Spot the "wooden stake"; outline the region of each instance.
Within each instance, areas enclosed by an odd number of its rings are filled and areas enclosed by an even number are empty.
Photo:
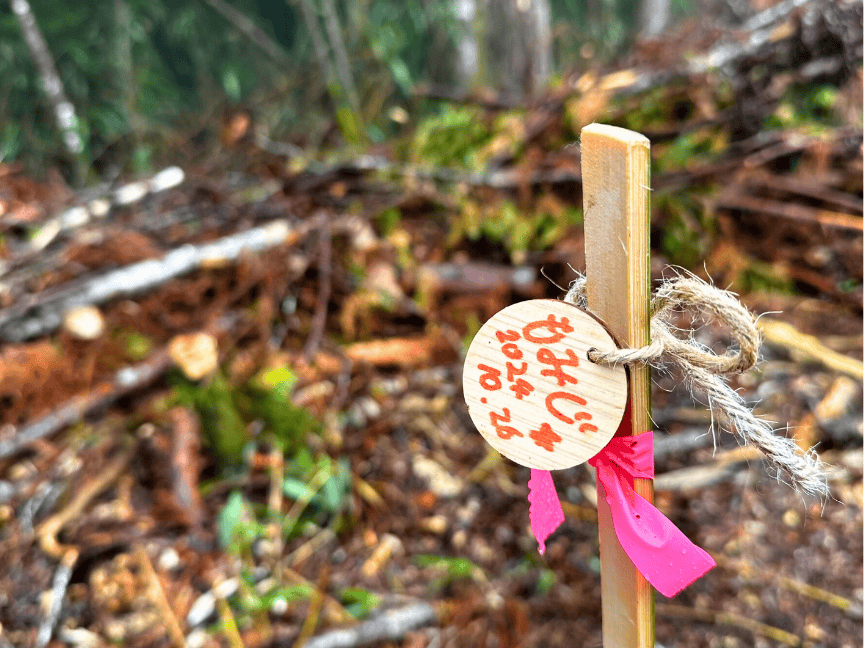
[[[647,345],[650,338],[650,143],[644,135],[612,126],[593,124],[582,129],[581,140],[588,308],[605,323],[622,346],[635,348]],[[604,648],[653,648],[655,633],[653,589],[637,570],[619,544],[602,487],[598,483],[598,521],[601,555],[601,580]],[[629,409],[616,435],[623,436],[639,434],[650,430],[650,368],[630,367]],[[635,492],[653,503],[653,481],[636,479]]]

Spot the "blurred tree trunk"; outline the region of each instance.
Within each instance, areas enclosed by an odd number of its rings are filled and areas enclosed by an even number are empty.
[[[317,14],[313,7],[309,5],[310,0],[297,0],[312,41],[314,55],[329,93],[333,92],[333,81],[328,50],[324,39],[319,27]]]
[[[27,0],[11,0],[11,7],[19,22],[24,38],[36,65],[45,92],[53,110],[57,124],[62,134],[62,141],[68,152],[77,159],[83,151],[83,143],[76,129],[77,121],[74,107],[65,94],[64,87],[54,64],[53,59]]]
[[[139,119],[136,107],[136,87],[134,81],[134,74],[131,33],[132,27],[132,14],[126,0],[114,0],[115,32],[114,36],[115,46],[115,80],[117,91],[122,100],[130,135],[131,147],[133,151],[137,144],[139,129]]]
[[[652,39],[657,38],[666,28],[670,19],[670,0],[641,0],[640,21],[641,26],[639,33],[640,38]]]
[[[486,0],[484,20],[488,53],[490,82],[494,88],[513,98],[528,97],[542,90],[547,84],[551,69],[551,16],[549,0]]]
[[[336,69],[348,103],[355,115],[359,117],[360,109],[359,100],[344,43],[341,24],[333,0],[321,0],[324,11],[324,22],[334,54]]]
[[[478,0],[457,0],[453,0],[452,10],[459,26],[459,31],[455,44],[456,50],[454,75],[456,88],[460,91],[468,91],[483,81],[485,75],[480,64],[480,55],[478,41],[483,39],[478,37],[478,31],[482,24],[482,20],[478,12]],[[479,0],[481,4],[483,0]]]

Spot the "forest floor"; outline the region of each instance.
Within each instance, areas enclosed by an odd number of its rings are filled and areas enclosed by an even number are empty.
[[[862,644],[862,153],[860,51],[839,50],[836,70],[809,30],[837,30],[838,21],[809,22],[794,13],[774,40],[750,50],[744,37],[730,72],[691,71],[644,90],[647,70],[661,67],[646,48],[623,73],[583,76],[529,106],[505,109],[479,97],[461,97],[450,116],[481,125],[478,138],[433,121],[425,134],[364,154],[319,159],[255,136],[244,112],[225,123],[222,150],[139,183],[72,192],[56,177],[35,181],[10,164],[0,166],[0,227],[4,231],[0,317],[0,646],[350,646],[602,646],[595,483],[585,465],[555,474],[567,518],[541,557],[528,527],[527,469],[499,457],[474,429],[462,398],[461,363],[471,337],[485,320],[511,302],[556,297],[584,266],[579,148],[571,143],[580,126],[598,120],[644,131],[653,145],[653,279],[659,280],[679,265],[734,291],[761,320],[765,342],[759,367],[734,385],[751,405],[803,448],[816,447],[827,467],[831,498],[811,500],[771,476],[760,458],[726,432],[712,439],[710,415],[672,375],[654,375],[657,505],[687,536],[714,556],[719,566],[672,600],[657,595],[657,643],[667,648],[782,646],[856,648]],[[698,340],[720,351],[728,341],[721,328],[698,321]],[[819,65],[790,67],[788,51],[806,46]],[[457,162],[462,149],[482,154],[483,170]]]

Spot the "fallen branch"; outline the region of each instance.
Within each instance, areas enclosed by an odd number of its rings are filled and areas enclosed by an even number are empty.
[[[187,244],[169,252],[161,259],[153,259],[136,263],[93,277],[86,278],[36,295],[27,302],[0,311],[0,338],[14,342],[19,342],[49,333],[59,327],[65,312],[76,306],[100,304],[119,297],[141,293],[198,268],[234,260],[244,253],[262,251],[296,239],[299,235],[285,220],[278,220],[256,228],[228,236],[213,242],[196,245]]]
[[[39,224],[37,234],[29,241],[28,248],[31,255],[45,249],[60,233],[81,227],[96,219],[105,218],[113,206],[126,206],[142,200],[148,195],[155,194],[180,185],[185,180],[185,173],[180,167],[169,166],[150,178],[126,184],[102,197],[91,199],[85,204],[71,207],[46,221]]]
[[[780,175],[771,173],[761,176],[747,178],[746,182],[748,187],[757,189],[779,191],[822,201],[826,203],[830,203],[852,214],[862,214],[862,203],[860,197],[825,186],[820,183],[809,181],[797,175]]]
[[[864,231],[864,219],[860,216],[855,216],[843,213],[809,207],[798,203],[784,202],[742,195],[727,195],[719,200],[716,207],[722,209],[747,211],[764,215],[791,220],[804,223],[821,225],[826,228],[842,229],[860,232]]]
[[[376,366],[394,365],[403,366],[415,366],[425,364],[432,361],[434,352],[443,346],[441,337],[421,337],[419,338],[389,338],[355,343],[345,348],[345,354],[349,360],[356,363],[363,362]]]
[[[656,475],[654,484],[656,491],[670,491],[675,492],[697,490],[709,487],[731,479],[738,470],[738,464],[746,461],[757,460],[764,458],[761,452],[752,446],[745,446],[722,454],[717,461],[707,465],[692,466]]]
[[[705,447],[713,443],[713,437],[709,429],[701,427],[686,430],[670,435],[659,435],[655,432],[654,449],[655,461],[669,456],[685,454],[693,450]]]
[[[830,349],[824,345],[814,336],[800,332],[791,324],[763,317],[759,319],[758,325],[766,343],[785,348],[793,354],[798,354],[807,360],[819,363],[834,371],[847,374],[860,382],[864,376],[864,365],[861,361],[841,354]]]
[[[305,648],[353,648],[367,644],[388,640],[399,640],[408,632],[436,622],[437,616],[433,608],[425,602],[420,602],[403,608],[387,611],[352,628],[331,631],[310,639],[305,645]]]
[[[737,614],[700,608],[692,608],[680,605],[656,603],[656,614],[668,617],[698,621],[739,628],[750,632],[755,635],[768,638],[788,646],[799,647],[803,644],[801,637],[783,630]]]
[[[844,597],[823,589],[798,580],[783,576],[778,576],[775,572],[757,567],[751,563],[742,559],[735,560],[720,554],[711,554],[720,567],[734,572],[740,577],[750,581],[757,579],[764,582],[773,583],[782,588],[813,600],[825,603],[841,610],[853,618],[860,619],[862,615],[861,604]]]
[[[56,410],[22,428],[10,439],[0,442],[0,459],[14,455],[40,439],[51,435],[70,425],[74,424],[93,411],[107,406],[124,396],[147,385],[165,372],[172,365],[166,351],[159,351],[147,361],[131,367],[125,367],[116,373],[113,381],[101,384],[86,395],[75,396]]]

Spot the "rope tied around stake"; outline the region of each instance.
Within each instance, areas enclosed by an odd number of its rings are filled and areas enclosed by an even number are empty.
[[[705,394],[712,416],[719,415],[722,426],[734,430],[744,442],[756,446],[777,469],[776,478],[782,481],[782,473],[786,474],[794,487],[812,496],[824,497],[828,495],[827,479],[814,448],[802,453],[793,439],[776,435],[769,421],[756,417],[738,393],[727,384],[724,377],[744,373],[756,364],[761,343],[761,337],[754,318],[732,293],[715,287],[695,277],[678,276],[662,283],[651,300],[651,341],[647,346],[635,349],[622,349],[606,352],[592,350],[587,354],[591,361],[601,365],[646,364],[659,368],[667,363],[679,367],[689,386]],[[715,320],[727,326],[738,347],[719,355],[695,340],[691,334],[685,340],[672,333],[675,328],[670,322],[671,315],[678,308],[702,309]],[[585,294],[586,278],[580,275],[570,286],[564,301],[588,310]]]

